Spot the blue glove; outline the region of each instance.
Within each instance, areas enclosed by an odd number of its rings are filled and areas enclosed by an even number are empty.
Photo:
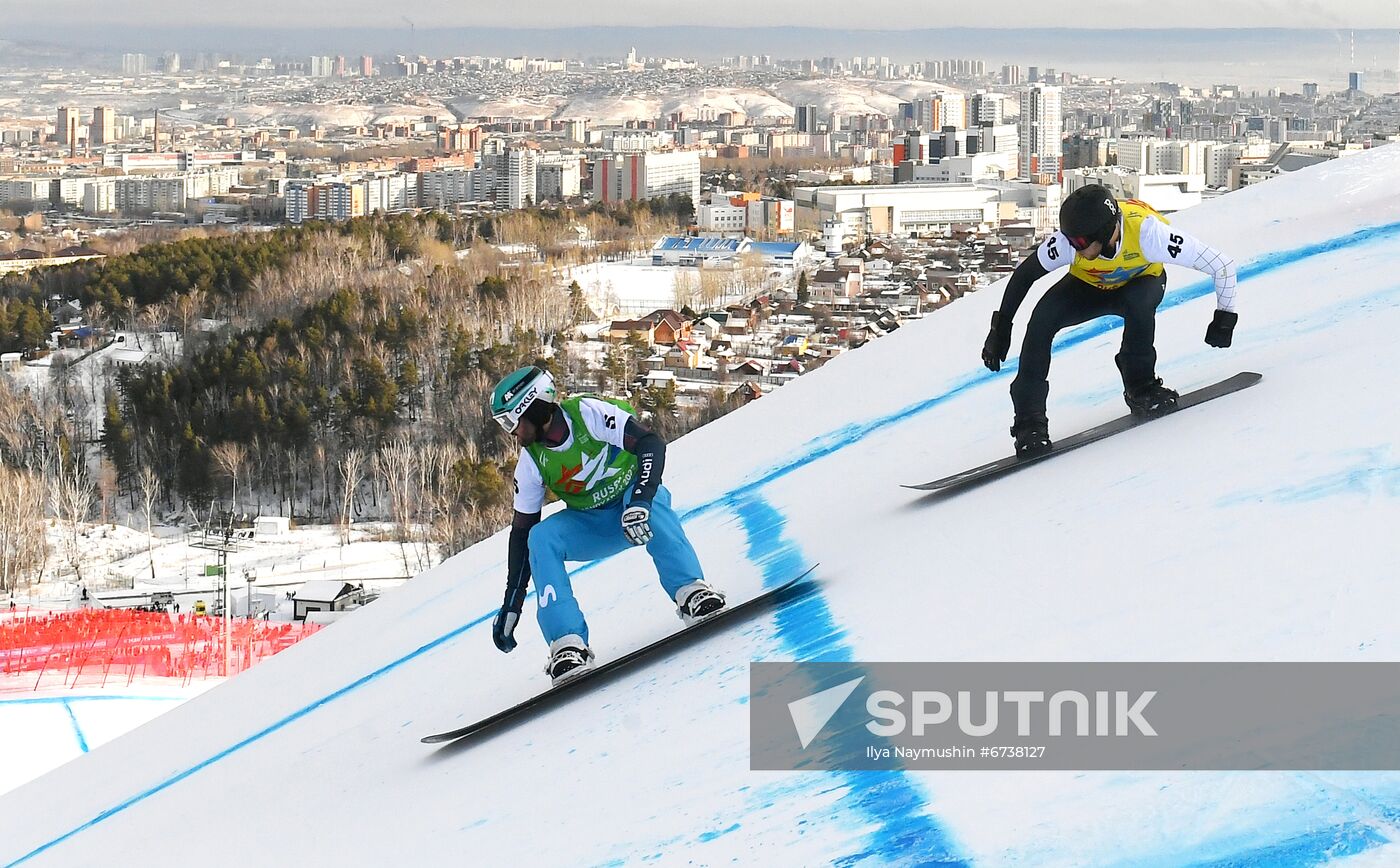
[[[623,511],[621,518],[622,529],[624,534],[630,543],[635,546],[644,545],[652,539],[653,535],[649,522],[650,511],[648,503],[635,501]]]
[[[513,632],[519,620],[520,613],[503,606],[499,611],[493,623],[492,632],[493,642],[500,651],[508,653],[515,649],[517,643],[513,636]]]

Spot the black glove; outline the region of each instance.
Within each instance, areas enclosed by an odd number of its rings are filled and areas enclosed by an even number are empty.
[[[982,355],[983,362],[988,369],[994,372],[999,371],[1001,364],[1006,358],[1010,348],[1013,323],[1012,319],[1003,315],[1000,310],[992,313],[991,322],[991,327],[983,348]]]
[[[508,653],[515,649],[517,643],[513,636],[513,632],[520,618],[520,612],[503,606],[499,611],[493,623],[492,632],[493,642],[500,651]]]
[[[1216,309],[1213,320],[1206,330],[1205,342],[1213,347],[1224,348],[1231,346],[1233,331],[1238,319],[1238,313]]]

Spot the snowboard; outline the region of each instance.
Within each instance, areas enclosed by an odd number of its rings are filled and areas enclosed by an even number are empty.
[[[612,675],[663,649],[675,649],[701,638],[726,623],[740,620],[739,616],[779,601],[815,570],[818,564],[813,564],[800,574],[741,603],[728,606],[710,617],[672,633],[617,658],[592,668],[515,705],[460,728],[424,737],[420,740],[426,744],[439,744],[458,741],[522,717],[528,713],[542,711],[591,684],[598,685]]]
[[[1049,450],[1031,457],[1023,458],[1014,455],[927,483],[901,486],[910,489],[930,492],[947,493],[987,481],[1136,427],[1254,385],[1262,379],[1261,373],[1241,372],[1227,379],[1181,395],[1173,409],[1158,416],[1142,417],[1129,414],[1054,442]]]

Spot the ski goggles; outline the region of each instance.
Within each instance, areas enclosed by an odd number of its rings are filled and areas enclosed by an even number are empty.
[[[518,427],[520,415],[507,411],[492,416],[493,420],[508,434],[513,434]]]
[[[1114,221],[1105,226],[1101,231],[1093,235],[1070,235],[1065,232],[1065,237],[1076,251],[1083,251],[1096,242],[1100,242],[1107,249],[1111,243],[1114,234],[1118,227],[1118,222]]]

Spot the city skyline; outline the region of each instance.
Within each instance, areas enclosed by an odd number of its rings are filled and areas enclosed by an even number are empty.
[[[1388,29],[1400,25],[1400,15],[1394,0],[1357,0],[1338,9],[1319,2],[1289,2],[1278,0],[1179,0],[1170,16],[1144,15],[1141,4],[1124,0],[1103,0],[1093,6],[1094,15],[1068,19],[1062,7],[1030,7],[1007,0],[991,0],[979,4],[938,9],[925,26],[992,28],[1060,27],[1093,29],[1256,28],[1261,26],[1308,29]],[[594,10],[558,0],[541,0],[527,8],[466,9],[435,0],[404,0],[388,9],[376,0],[340,0],[289,5],[273,0],[249,0],[236,6],[216,5],[204,9],[178,0],[146,0],[142,5],[145,21],[174,22],[181,26],[244,26],[253,19],[284,28],[323,28],[329,20],[339,27],[387,29],[468,27],[567,27],[597,24]],[[858,20],[850,20],[845,7],[832,2],[777,2],[757,7],[734,0],[720,0],[702,7],[664,6],[633,0],[621,0],[609,7],[610,20],[652,26],[712,25],[734,14],[751,27],[785,26],[798,22],[829,22],[829,29],[880,30],[908,17],[907,5],[891,0],[875,0],[860,7],[865,14]],[[111,24],[130,25],[131,10],[96,0],[50,0],[41,6],[13,8],[6,16],[11,27]]]

